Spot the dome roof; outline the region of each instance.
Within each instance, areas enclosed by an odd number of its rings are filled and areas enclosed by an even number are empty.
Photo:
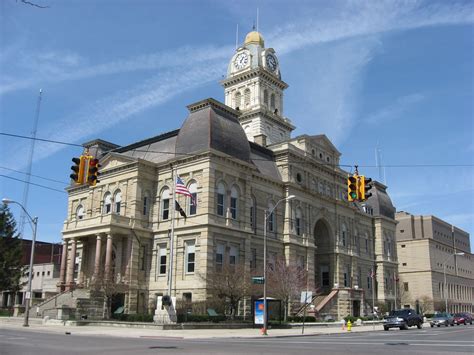
[[[264,41],[263,37],[259,32],[255,31],[252,31],[247,34],[244,44],[246,45],[249,44],[257,44],[261,46],[262,47],[264,47]]]
[[[183,124],[176,140],[176,154],[191,154],[212,149],[219,151],[236,158],[246,161],[250,161],[250,145],[243,129],[238,120],[239,112],[213,99],[206,99],[191,105],[187,106],[190,112],[188,117]]]
[[[384,216],[389,218],[394,219],[396,210],[386,190],[386,186],[377,181],[373,181],[373,189],[371,189],[372,196],[367,200],[367,204],[372,207],[375,216]]]

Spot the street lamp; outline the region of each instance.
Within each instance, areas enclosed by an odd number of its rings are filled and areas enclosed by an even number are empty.
[[[448,310],[448,300],[447,289],[446,270],[446,263],[450,257],[455,256],[462,256],[466,254],[463,252],[456,252],[456,253],[448,255],[448,257],[444,260],[443,264],[444,280],[444,288],[445,306],[445,311],[447,314]]]
[[[37,229],[38,217],[32,218],[21,203],[11,200],[7,198],[3,198],[2,201],[5,204],[11,204],[11,203],[19,205],[23,210],[33,224],[33,234],[30,255],[30,261],[28,277],[28,290],[26,294],[25,301],[26,299],[25,306],[24,322],[23,325],[24,327],[28,327],[30,301],[31,297],[32,281],[33,267],[35,247],[36,235]]]
[[[268,217],[272,215],[273,212],[276,208],[280,202],[292,199],[296,197],[295,195],[291,195],[287,197],[279,200],[271,210],[269,211],[266,210],[264,216],[264,268],[263,272],[264,284],[263,294],[264,302],[264,310],[263,314],[264,320],[263,331],[263,335],[267,335],[267,300],[266,293],[267,279],[266,275],[267,263],[266,258],[267,260],[267,221]]]

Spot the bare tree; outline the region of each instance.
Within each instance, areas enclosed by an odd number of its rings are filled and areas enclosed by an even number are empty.
[[[292,302],[299,300],[301,291],[306,289],[307,273],[303,267],[293,262],[287,263],[284,257],[278,257],[273,265],[269,265],[267,268],[267,277],[268,281],[267,286],[267,291],[270,295],[283,301],[284,307],[284,319],[286,322],[290,307]]]
[[[420,314],[423,314],[428,312],[434,310],[434,304],[433,299],[426,295],[424,295],[419,298],[419,308]]]
[[[235,317],[239,302],[245,297],[250,296],[251,290],[251,286],[250,275],[246,274],[245,269],[243,265],[229,265],[225,264],[221,268],[204,275],[199,276],[204,279],[211,294],[222,302],[227,310],[229,311],[232,319]]]
[[[111,319],[111,314],[112,298],[118,294],[127,292],[129,288],[128,282],[117,282],[112,278],[109,279],[103,278],[97,280],[93,283],[92,288],[96,291],[100,292],[103,296],[104,301],[103,302],[103,319]]]

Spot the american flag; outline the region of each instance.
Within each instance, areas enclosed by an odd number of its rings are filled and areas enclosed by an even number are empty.
[[[176,194],[181,194],[190,197],[191,199],[192,204],[195,205],[195,201],[192,194],[191,193],[186,186],[183,180],[178,176],[177,175],[176,184]]]

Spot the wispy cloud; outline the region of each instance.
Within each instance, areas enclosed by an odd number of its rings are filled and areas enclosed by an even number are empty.
[[[420,93],[416,93],[405,96],[397,98],[393,103],[383,108],[364,119],[365,122],[371,124],[379,124],[386,123],[389,121],[395,120],[399,118],[411,108],[411,107],[425,99],[424,95]]]
[[[309,94],[317,99],[318,105],[309,106],[306,111],[316,110],[322,122],[331,122],[330,127],[323,127],[336,142],[343,140],[355,120],[358,97],[358,86],[363,79],[364,72],[376,52],[382,33],[431,26],[470,23],[474,22],[474,7],[472,2],[455,4],[441,2],[437,4],[423,1],[353,1],[345,4],[345,8],[326,17],[310,18],[300,18],[298,22],[281,26],[268,34],[266,43],[276,48],[281,56],[312,46],[331,42],[337,44],[328,53],[326,71],[315,72],[316,78],[311,78],[319,87],[312,86]],[[99,76],[137,71],[162,69],[162,75],[159,80],[146,83],[97,101],[71,117],[63,118],[61,123],[49,127],[49,132],[58,132],[59,127],[64,130],[61,139],[78,141],[84,139],[89,131],[85,129],[73,132],[66,122],[85,120],[93,121],[97,132],[115,125],[138,113],[159,105],[187,90],[199,87],[208,82],[219,78],[233,50],[231,46],[222,47],[212,46],[194,47],[188,46],[172,51],[155,53],[94,65],[89,64],[93,60],[74,53],[64,53],[57,55],[54,51],[38,54],[31,63],[19,61],[18,65],[23,66],[22,77],[6,72],[0,84],[0,94],[35,86],[39,83],[48,83],[95,78]],[[47,157],[59,148],[44,147],[34,155],[37,159]],[[420,95],[406,98],[400,103],[407,106],[421,99]],[[197,71],[190,65],[197,62],[206,63],[204,71]],[[390,107],[378,117],[389,117]],[[356,41],[343,41],[359,37]],[[19,145],[13,151],[20,152]],[[55,74],[45,76],[44,72]],[[392,114],[397,111],[392,107]],[[28,57],[30,52],[22,55]]]

